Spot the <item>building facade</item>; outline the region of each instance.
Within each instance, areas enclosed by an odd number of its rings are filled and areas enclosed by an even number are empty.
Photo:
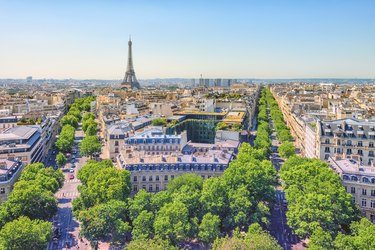
[[[374,166],[365,166],[361,165],[358,161],[351,159],[343,159],[337,157],[333,158],[329,158],[330,167],[339,174],[344,187],[348,193],[352,194],[353,200],[359,206],[366,217],[374,223],[375,223],[375,175]]]
[[[375,122],[371,121],[359,120],[351,118],[349,119],[327,121],[318,121],[317,127],[318,139],[319,140],[318,157],[323,160],[327,160],[336,155],[341,155],[358,159],[362,163],[366,165],[371,165],[375,158]]]
[[[188,173],[196,173],[204,178],[208,178],[221,175],[228,166],[236,153],[239,146],[239,141],[235,142],[221,141],[214,144],[194,143],[185,141],[187,137],[186,132],[179,135],[166,135],[159,129],[155,128],[125,139],[125,147],[120,153],[117,158],[117,166],[131,172],[132,191],[133,195],[141,189],[151,192],[158,192],[166,189],[168,182],[178,176]]]
[[[19,160],[17,158],[16,160],[0,159],[0,203],[5,201],[12,190],[14,184],[18,179],[25,165]]]

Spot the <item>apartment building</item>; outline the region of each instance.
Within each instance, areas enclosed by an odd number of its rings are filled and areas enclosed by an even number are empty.
[[[351,159],[343,159],[339,157],[330,157],[329,161],[331,168],[339,174],[344,187],[348,193],[352,194],[353,200],[361,209],[364,215],[375,224],[375,169],[373,165],[369,166],[361,165],[358,161]]]
[[[324,161],[336,155],[341,155],[354,157],[364,164],[371,165],[375,158],[375,121],[368,121],[349,118],[351,119],[346,119],[327,121],[318,121],[317,126],[318,149],[317,156]]]
[[[116,159],[119,153],[121,148],[125,147],[125,139],[134,134],[135,131],[131,123],[127,122],[121,122],[114,124],[110,125],[106,131],[106,148],[108,151],[109,158],[113,161],[116,161]]]
[[[18,179],[25,165],[23,162],[17,159],[13,160],[4,159],[0,159],[0,203],[5,201],[12,190],[14,184]]]
[[[120,153],[117,159],[117,163],[118,167],[131,171],[132,195],[141,189],[144,189],[150,192],[156,192],[165,190],[169,181],[178,176],[188,173],[196,173],[204,178],[208,178],[221,175],[224,170],[228,167],[230,162],[236,153],[239,146],[239,141],[221,141],[214,144],[198,143],[186,142],[186,132],[179,135],[169,135],[163,134],[162,130],[155,128],[140,134],[130,137],[125,140],[125,147]]]
[[[44,146],[42,143],[42,132],[38,126],[29,125],[25,125],[8,129],[0,133],[0,159],[20,159],[24,164],[28,164],[40,161],[43,159]]]

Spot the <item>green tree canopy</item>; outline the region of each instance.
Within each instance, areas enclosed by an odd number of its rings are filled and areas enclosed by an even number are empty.
[[[152,120],[152,125],[155,126],[166,126],[167,124],[166,119],[160,118],[154,118],[156,119]]]
[[[15,250],[35,250],[46,249],[48,243],[51,239],[52,235],[52,225],[50,222],[46,222],[39,220],[31,220],[27,217],[22,216],[22,217],[7,223],[0,231],[0,249]]]
[[[169,239],[172,243],[177,244],[182,242],[188,239],[192,224],[189,221],[189,217],[188,210],[185,204],[179,202],[175,202],[166,204],[159,210],[155,219],[154,224],[155,235],[160,237],[163,239]]]
[[[78,178],[82,183],[83,185],[87,185],[88,180],[91,176],[95,175],[101,170],[105,168],[112,168],[113,166],[113,164],[111,160],[104,160],[99,162],[92,160],[88,160],[86,164],[81,168],[79,169],[78,174]]]
[[[40,219],[47,220],[51,218],[57,211],[57,201],[51,192],[44,189],[40,185],[36,185],[31,181],[27,181],[21,180],[16,183],[14,188],[8,197],[8,200],[4,203],[2,205],[7,213],[8,220],[4,222],[23,216],[27,216],[31,219]]]
[[[94,124],[90,124],[87,128],[85,132],[86,136],[95,136],[97,132],[97,125],[96,123]]]
[[[201,241],[207,245],[210,244],[219,236],[220,232],[220,220],[219,216],[213,215],[210,213],[206,213],[203,217],[201,224],[199,226],[199,237]]]
[[[90,112],[88,112],[84,114],[82,118],[82,122],[84,122],[90,119],[92,120],[96,120],[94,119],[96,118],[94,114]]]
[[[283,249],[271,235],[267,232],[261,229],[260,224],[251,224],[248,231],[245,235],[236,230],[231,238],[227,236],[223,238],[217,239],[214,243],[212,247],[213,250],[224,250],[228,249],[247,250],[256,250],[260,249],[265,250],[279,250]]]
[[[130,227],[128,221],[126,217],[126,203],[122,201],[116,200],[113,200],[97,205],[86,210],[81,211],[78,216],[81,223],[81,234],[93,243],[97,241],[101,241],[106,240],[108,236],[112,236],[112,242],[121,241],[125,239],[124,235],[130,231]]]
[[[125,201],[130,193],[130,172],[126,170],[122,170],[115,168],[104,168],[99,171],[88,179],[87,186],[80,186],[79,189],[81,196],[77,199],[82,199],[85,208],[87,208],[97,204],[104,203],[114,199],[116,200]]]
[[[73,115],[66,115],[62,117],[60,121],[61,126],[67,125],[71,125],[72,127],[76,128],[78,127],[78,123],[79,119]]]
[[[61,167],[62,166],[67,162],[67,158],[65,156],[62,152],[59,152],[56,156],[56,161],[57,165]]]
[[[294,155],[295,155],[295,148],[293,143],[288,141],[285,141],[279,146],[278,151],[281,157],[285,159],[290,157]]]
[[[171,245],[168,240],[163,240],[159,238],[155,238],[153,239],[144,239],[134,240],[129,243],[125,248],[127,250],[146,250],[144,249],[151,250],[167,250],[165,249],[172,250],[177,250],[178,248],[174,246]]]
[[[141,239],[145,239],[143,240],[150,238],[153,234],[153,232],[154,214],[145,210],[144,210],[133,220],[133,224],[132,237],[134,240]]]
[[[95,136],[86,136],[82,141],[80,145],[80,151],[83,156],[92,156],[96,153],[100,153],[101,151],[102,146],[97,137]]]

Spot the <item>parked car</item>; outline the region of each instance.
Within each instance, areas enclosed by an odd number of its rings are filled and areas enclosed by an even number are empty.
[[[75,168],[76,167],[75,163],[72,163],[71,166],[71,168]]]
[[[74,179],[74,177],[75,179],[74,174],[70,174],[69,177],[69,179]]]
[[[75,169],[74,168],[70,168],[69,171],[70,173],[74,173]]]

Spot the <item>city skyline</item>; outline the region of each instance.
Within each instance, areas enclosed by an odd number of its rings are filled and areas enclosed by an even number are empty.
[[[0,44],[0,78],[24,78],[31,75],[35,78],[122,79],[126,66],[128,37],[132,35],[134,64],[138,79],[165,78],[199,78],[201,73],[206,78],[375,78],[375,49],[374,12],[375,3],[371,1],[343,1],[332,0],[311,2],[289,1],[230,1],[200,2],[178,3],[170,1],[105,2],[96,1],[43,3],[43,1],[1,1],[0,29],[3,35]]]

